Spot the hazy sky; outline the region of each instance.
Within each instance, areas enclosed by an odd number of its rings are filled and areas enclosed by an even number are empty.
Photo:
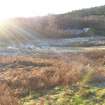
[[[0,0],[0,17],[1,19],[11,17],[22,16],[26,17],[33,16],[41,15],[45,15],[50,13],[51,14],[58,13],[62,13],[77,9],[80,9],[89,7],[93,7],[101,5],[105,5],[105,0]]]

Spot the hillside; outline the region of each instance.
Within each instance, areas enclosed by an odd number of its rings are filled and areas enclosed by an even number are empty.
[[[33,40],[39,38],[64,38],[71,37],[88,36],[92,36],[97,35],[104,36],[105,34],[105,6],[99,6],[101,7],[96,7],[88,9],[84,9],[70,12],[71,13],[67,13],[58,15],[50,15],[41,17],[23,18],[17,18],[11,19],[6,22],[6,24],[1,24],[0,27],[0,32],[1,42],[8,42],[8,38],[10,38],[13,42],[15,38],[15,42],[16,41],[20,43],[21,40],[25,40],[23,41],[26,42],[28,38],[28,40]],[[17,41],[16,39],[17,37]]]
[[[84,36],[101,35],[105,35],[105,6],[99,6],[101,7],[96,7],[88,9],[84,9],[75,11],[73,11],[69,13],[58,15],[53,15],[45,17],[44,17],[41,19],[40,19],[42,23],[40,24],[39,30],[40,31],[43,33],[46,33],[49,37],[50,35],[52,36],[54,32],[55,34],[53,35],[57,35],[56,37],[58,36],[63,37],[67,37]],[[83,31],[87,29],[88,29],[87,31]],[[40,30],[41,29],[43,29],[43,31]]]

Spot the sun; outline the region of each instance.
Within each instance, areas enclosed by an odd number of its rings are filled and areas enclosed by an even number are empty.
[[[3,21],[9,18],[20,17],[27,17],[40,16],[44,15],[49,9],[50,8],[46,6],[48,6],[48,3],[47,3],[49,0],[46,1],[46,3],[42,0],[0,0],[0,21]]]
[[[43,13],[39,11],[42,10],[39,5],[37,0],[0,0],[0,21],[4,21],[9,18],[20,17],[27,17],[36,16],[41,14]]]
[[[8,21],[10,17],[5,16],[1,16],[0,19],[0,23],[3,23],[7,21],[7,19]]]
[[[30,11],[28,11],[28,6],[29,2],[28,4],[25,0],[0,0],[0,22],[3,21],[7,20],[9,18],[19,17],[23,16],[21,17],[26,17],[27,14],[27,17]]]
[[[20,17],[28,17],[39,16],[48,15],[46,14],[57,12],[58,9],[59,11],[59,6],[58,5],[60,0],[50,0],[52,1],[48,0],[0,0],[0,22],[3,21],[4,21],[9,18]],[[63,3],[61,7],[60,7],[61,9],[64,4],[65,3]]]
[[[2,22],[6,20],[11,17],[11,10],[9,9],[12,5],[13,4],[9,5],[11,4],[7,1],[11,1],[10,0],[6,1],[8,0],[0,0],[0,22]],[[11,7],[11,9],[12,9],[12,8]]]

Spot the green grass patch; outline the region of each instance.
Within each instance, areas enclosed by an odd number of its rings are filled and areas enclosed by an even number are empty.
[[[105,88],[91,87],[91,86],[87,88],[87,87],[82,88],[81,92],[80,89],[80,87],[76,86],[78,87],[74,87],[70,86],[71,87],[56,87],[52,89],[45,92],[32,92],[31,95],[29,95],[25,97],[24,96],[21,100],[21,103],[24,105],[35,105],[33,104],[38,105],[105,105]]]

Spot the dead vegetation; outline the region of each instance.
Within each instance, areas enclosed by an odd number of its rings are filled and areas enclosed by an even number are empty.
[[[6,83],[0,82],[0,105],[19,105],[19,100],[15,97],[13,96],[13,92],[12,91],[8,86]]]
[[[16,97],[17,98],[19,98],[28,94],[29,94],[30,91],[35,90],[50,88],[59,85],[65,85],[77,83],[81,80],[84,75],[86,75],[87,71],[90,69],[96,70],[95,71],[92,76],[91,81],[92,82],[104,82],[105,80],[105,69],[103,61],[104,63],[105,54],[102,52],[88,52],[90,53],[76,54],[63,54],[62,56],[57,55],[56,57],[52,57],[44,58],[32,56],[4,56],[0,57],[0,71],[1,69],[0,76],[1,85],[0,89],[0,103],[2,105],[8,105],[4,103],[1,102],[6,102],[10,103],[12,102],[13,104],[9,104],[11,105],[18,105]],[[4,90],[1,89],[2,87]],[[16,103],[17,104],[14,104],[14,102]],[[3,95],[1,95],[2,94],[3,92]],[[5,83],[5,87],[4,85]]]

